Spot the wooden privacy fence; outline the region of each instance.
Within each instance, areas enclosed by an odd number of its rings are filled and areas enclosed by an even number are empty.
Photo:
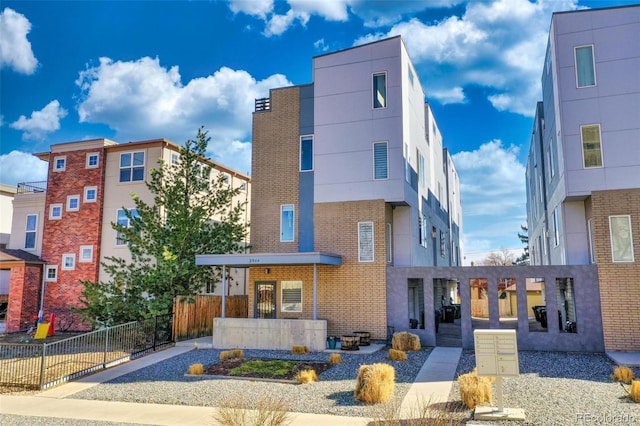
[[[175,301],[174,306],[174,334],[176,341],[189,339],[206,336],[212,336],[213,332],[213,317],[222,317],[222,297],[214,295],[200,295],[196,296],[178,296]],[[248,296],[244,295],[226,296],[226,317],[231,318],[248,318]]]

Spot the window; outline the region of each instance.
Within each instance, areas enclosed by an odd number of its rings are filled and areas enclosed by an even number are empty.
[[[553,212],[553,216],[554,234],[554,247],[557,247],[559,244],[559,235],[558,212],[556,207]]]
[[[140,152],[120,153],[120,176],[119,181],[121,182],[144,181],[144,161],[145,153],[141,151]]]
[[[302,136],[300,140],[300,171],[309,171],[313,170],[313,136]]]
[[[171,164],[173,165],[177,165],[179,162],[179,154],[177,153],[171,153]]]
[[[48,265],[46,266],[45,275],[45,281],[52,282],[57,281],[58,269],[58,267],[53,265]]]
[[[387,105],[386,100],[386,73],[382,72],[373,74],[373,107],[377,109],[378,108],[386,108]]]
[[[387,238],[386,248],[387,252],[387,262],[390,263],[393,261],[393,248],[392,241],[393,243],[392,224],[387,222],[386,226],[387,234],[386,238]]]
[[[247,188],[247,182],[243,181],[242,183],[241,181],[240,187],[240,191],[245,192],[246,192]]]
[[[374,243],[373,226],[373,222],[358,222],[358,258],[359,262],[374,262]]]
[[[404,147],[405,167],[405,178],[406,182],[410,183],[411,181],[411,170],[409,154],[409,149],[407,144],[405,144]]]
[[[52,204],[50,205],[49,218],[50,219],[54,220],[63,218],[62,217],[62,208],[63,208],[61,203],[55,203],[57,204]]]
[[[593,45],[586,46],[581,46],[575,47],[575,56],[576,78],[578,88],[585,87],[595,86],[596,84],[595,70],[593,50]]]
[[[419,182],[423,187],[425,184],[425,167],[424,158],[420,151],[416,150],[417,152],[418,166],[418,170]]]
[[[388,179],[388,151],[387,142],[377,142],[373,144],[374,156],[374,179]]]
[[[597,125],[589,125],[581,126],[581,133],[584,168],[598,167],[602,167],[603,164],[602,159],[600,125],[596,124]]]
[[[99,154],[97,153],[88,153],[86,157],[86,168],[97,168],[98,166]]]
[[[634,262],[634,256],[632,238],[631,219],[629,215],[617,215],[613,216],[609,216],[611,242],[612,258],[613,262]]]
[[[549,171],[549,179],[550,181],[553,177],[555,172],[555,155],[553,141],[552,139],[547,150],[548,165]]]
[[[36,245],[37,227],[37,215],[31,214],[26,216],[26,225],[25,229],[26,233],[25,238],[25,249],[35,249]]]
[[[62,255],[62,270],[74,270],[75,268],[75,254],[73,253],[67,253]]]
[[[231,177],[228,173],[224,172],[222,172],[222,180],[225,186],[226,185],[230,185]]]
[[[54,157],[54,163],[53,170],[56,171],[65,171],[66,169],[66,156],[56,156],[58,157]]]
[[[591,265],[596,263],[595,258],[595,244],[593,228],[593,223],[592,219],[588,219],[588,229],[589,247],[590,261]]]
[[[131,222],[123,209],[117,209],[117,224],[121,225],[127,228],[131,227]],[[117,231],[116,238],[116,245],[120,246],[126,244],[121,233]],[[139,215],[137,209],[129,209],[132,218],[139,218]]]
[[[446,250],[445,249],[446,245],[445,240],[445,233],[442,231],[440,231],[440,253],[441,257],[445,257]]]
[[[280,232],[281,236],[280,241],[283,242],[294,242],[295,224],[295,218],[294,205],[289,204],[287,205],[281,205],[281,215]]]
[[[95,186],[89,186],[84,188],[84,201],[85,203],[92,202],[96,202],[97,196],[97,187]]]
[[[428,244],[427,236],[428,230],[428,225],[426,216],[422,215],[422,217],[419,217],[418,221],[419,227],[419,242],[421,246],[427,248]]]
[[[67,197],[67,208],[66,206],[67,211],[78,211],[79,209],[80,196],[78,195],[71,195]]]
[[[80,248],[79,262],[93,262],[93,245],[81,245]]]
[[[302,312],[302,281],[281,281],[281,312]]]

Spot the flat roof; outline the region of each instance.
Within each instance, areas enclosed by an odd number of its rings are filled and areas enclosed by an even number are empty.
[[[314,264],[340,266],[343,258],[339,255],[319,252],[297,252],[295,253],[260,253],[238,254],[206,254],[196,255],[196,265],[223,266],[243,267],[281,265],[310,265]]]

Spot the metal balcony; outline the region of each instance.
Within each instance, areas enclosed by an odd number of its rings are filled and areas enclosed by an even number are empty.
[[[30,193],[35,193],[46,192],[47,185],[47,181],[38,181],[36,182],[24,182],[18,183],[17,188],[17,194]]]

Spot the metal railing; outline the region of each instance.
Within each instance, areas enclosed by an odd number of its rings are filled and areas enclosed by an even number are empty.
[[[17,184],[17,194],[26,193],[30,193],[45,192],[47,188],[47,181],[39,181],[35,182],[21,182]]]
[[[141,356],[147,353],[161,349],[173,343],[172,328],[173,317],[169,314],[145,320],[128,323],[91,332],[55,342],[39,344],[6,343],[0,344],[0,385],[45,389],[91,373],[97,370],[104,369]]]
[[[263,111],[267,111],[271,109],[270,102],[270,98],[258,98],[260,99],[255,99],[255,110],[256,112]]]

